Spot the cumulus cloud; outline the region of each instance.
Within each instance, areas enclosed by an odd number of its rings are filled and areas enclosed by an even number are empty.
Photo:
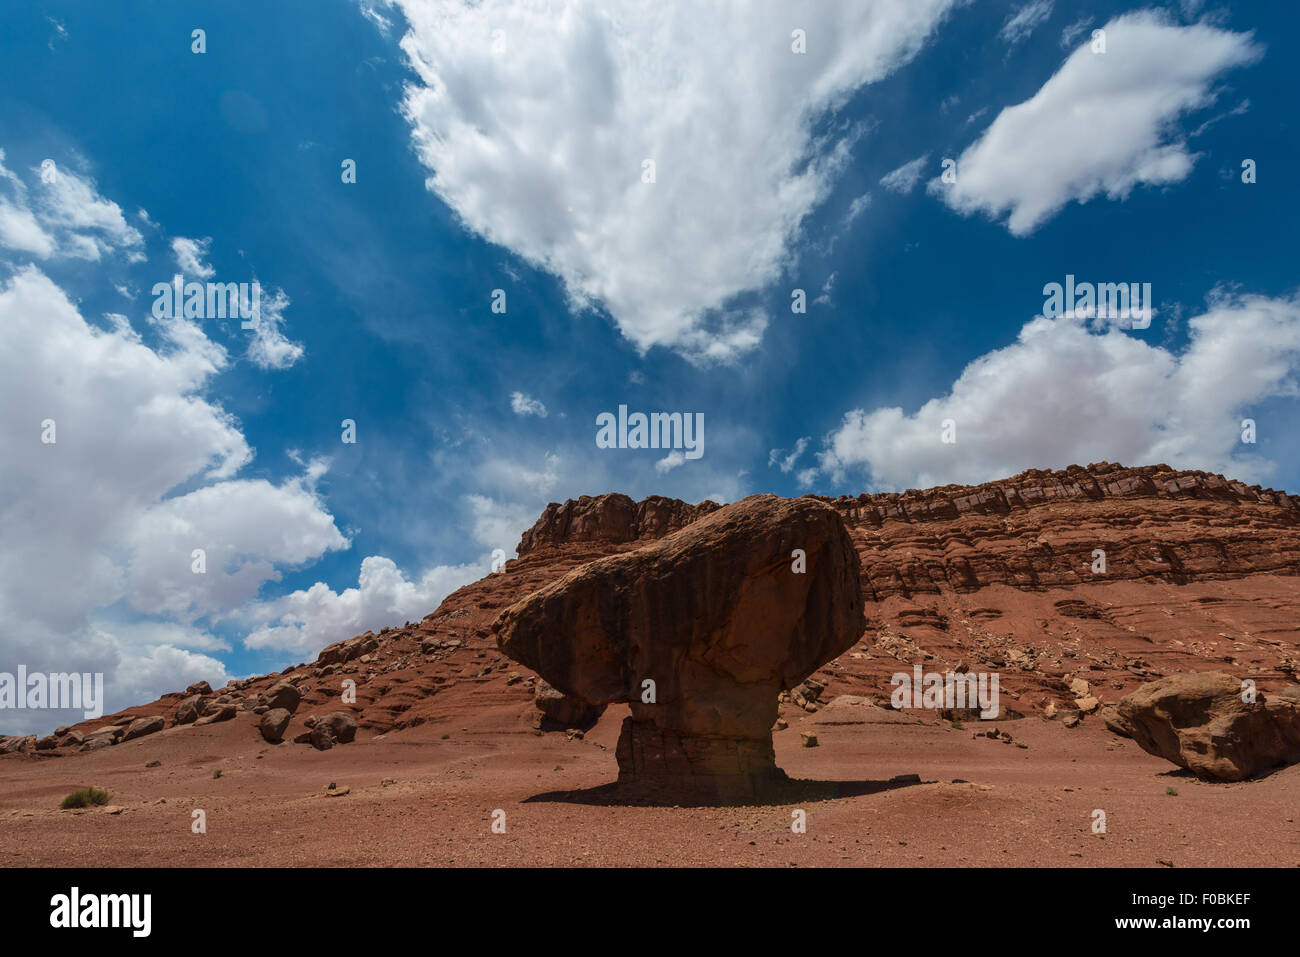
[[[535,416],[543,418],[547,417],[547,409],[542,402],[516,390],[511,396],[511,408],[517,415],[526,416]]]
[[[932,398],[910,415],[899,407],[849,410],[819,456],[820,470],[841,482],[851,473],[868,475],[874,487],[891,489],[989,481],[1033,467],[1061,467],[1104,460],[1220,471],[1251,482],[1266,479],[1274,466],[1241,443],[1241,422],[1253,405],[1272,398],[1298,396],[1296,371],[1300,364],[1300,299],[1215,293],[1206,312],[1189,320],[1190,341],[1181,353],[1157,346],[1103,323],[1100,330],[1081,317],[1036,318],[1025,325],[1015,343],[980,357],[966,367],[945,395]],[[955,422],[955,444],[941,441],[944,421]]]
[[[278,578],[282,567],[297,567],[347,543],[313,490],[323,465],[312,463],[302,475],[279,484],[234,477],[253,455],[233,418],[203,394],[212,377],[228,366],[228,355],[192,322],[174,319],[160,324],[161,346],[151,349],[120,315],[106,332],[89,325],[63,291],[35,266],[26,266],[0,286],[0,441],[6,451],[0,463],[0,614],[12,630],[4,651],[33,670],[105,672],[109,701],[120,707],[198,679],[224,676],[224,668],[206,652],[220,650],[222,641],[194,627],[194,618],[254,597],[261,583]],[[103,623],[109,607],[177,618],[167,623]],[[199,547],[207,552],[206,573],[194,574],[192,552]]]
[[[321,583],[260,604],[255,610],[255,617],[265,622],[248,636],[245,643],[248,647],[284,650],[302,654],[313,654],[326,645],[389,624],[421,619],[435,609],[447,594],[481,577],[487,569],[479,565],[439,566],[427,572],[417,581],[408,580],[392,560],[381,556],[369,556],[362,561],[357,586],[338,593]]]
[[[1181,181],[1189,175],[1195,161],[1179,131],[1179,117],[1214,102],[1213,80],[1225,71],[1254,61],[1263,53],[1248,33],[1236,33],[1203,24],[1172,26],[1159,13],[1144,11],[1117,17],[1105,25],[1107,51],[1094,54],[1088,44],[1078,48],[1031,99],[1001,111],[979,140],[960,154],[955,184],[932,180],[929,189],[962,214],[982,213],[1004,222],[1013,235],[1026,236],[1072,201],[1084,203],[1099,195],[1122,200],[1138,185],[1162,185]]]
[[[854,130],[828,136],[813,132],[817,121],[859,88],[887,76],[914,55],[952,5],[952,0],[878,0],[872,3],[647,4],[634,0],[542,6],[503,0],[432,3],[396,0],[411,28],[400,43],[420,81],[408,88],[403,105],[431,189],[474,231],[559,277],[576,307],[603,306],[626,337],[643,351],[655,346],[671,347],[699,362],[728,361],[759,344],[768,320],[762,311],[737,307],[736,298],[774,282],[791,266],[792,246],[804,219],[826,196],[847,159]],[[792,52],[794,29],[805,30],[807,54]]]
[[[920,181],[923,175],[925,165],[930,157],[928,153],[904,164],[881,178],[880,184],[891,191],[905,195],[911,192]]]

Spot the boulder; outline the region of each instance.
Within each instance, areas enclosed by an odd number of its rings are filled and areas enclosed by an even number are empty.
[[[212,689],[209,683],[205,681],[199,681],[187,687],[186,692],[189,695],[194,695],[203,696],[212,694]]]
[[[189,724],[194,722],[202,715],[205,704],[204,698],[199,695],[194,695],[181,701],[175,712],[174,719],[177,725]]]
[[[262,716],[259,723],[259,730],[265,740],[273,744],[282,740],[283,734],[291,719],[291,714],[289,710],[284,708],[274,708],[265,712]]]
[[[130,723],[123,734],[121,740],[127,741],[160,731],[165,727],[165,720],[162,715],[137,718]]]
[[[239,713],[236,705],[230,703],[217,705],[209,703],[205,713],[194,722],[195,726],[204,726],[232,719]]]
[[[1242,681],[1222,671],[1173,675],[1141,686],[1120,700],[1114,712],[1105,714],[1107,726],[1135,740],[1143,749],[1206,778],[1237,782],[1277,765],[1300,762],[1300,688],[1293,686],[1275,694],[1257,693],[1254,702],[1243,701]]]
[[[282,680],[271,686],[263,695],[264,703],[272,709],[283,709],[292,714],[297,710],[302,697],[301,693],[292,682]]]
[[[620,782],[706,791],[740,797],[782,776],[775,764],[771,738],[779,692],[795,688],[819,667],[857,643],[864,630],[859,558],[838,511],[813,497],[790,500],[758,494],[722,508],[649,545],[582,565],[505,610],[493,626],[501,651],[539,674],[557,690],[599,708],[612,702],[629,702],[632,713],[624,722],[616,753]]]
[[[604,711],[604,707],[590,704],[579,697],[562,693],[543,680],[539,682],[535,690],[534,702],[543,719],[542,727],[553,729],[581,728],[585,730],[594,725]]]
[[[337,744],[349,743],[354,740],[357,729],[356,718],[345,712],[334,712],[317,720],[310,730],[310,743],[319,750],[326,750]]]

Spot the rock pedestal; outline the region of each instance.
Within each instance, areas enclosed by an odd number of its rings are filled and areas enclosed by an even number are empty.
[[[837,510],[810,498],[791,500],[755,495],[720,509],[649,545],[583,565],[505,610],[494,626],[501,651],[537,672],[556,689],[599,708],[613,702],[630,702],[633,716],[625,721],[617,750],[620,782],[710,791],[722,795],[750,793],[782,775],[775,766],[770,730],[777,716],[777,696],[856,643],[863,631],[859,559]]]

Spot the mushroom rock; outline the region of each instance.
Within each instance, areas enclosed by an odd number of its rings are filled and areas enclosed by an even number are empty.
[[[493,625],[501,651],[536,672],[558,690],[600,708],[612,702],[629,702],[632,714],[623,723],[617,753],[620,783],[692,787],[728,797],[751,794],[765,782],[784,778],[775,764],[771,738],[779,695],[858,642],[864,630],[859,558],[838,510],[814,499],[756,495],[720,509],[649,545],[585,564],[506,609]]]

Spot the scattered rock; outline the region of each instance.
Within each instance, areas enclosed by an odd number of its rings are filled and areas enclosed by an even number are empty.
[[[265,740],[271,743],[276,743],[282,740],[283,734],[291,719],[291,713],[286,708],[273,708],[264,713],[261,717],[259,724],[259,730]]]
[[[204,696],[212,694],[212,689],[209,683],[205,681],[200,681],[191,685],[186,688],[186,693],[190,695]]]
[[[806,731],[801,731],[800,736],[801,746],[807,748],[819,747],[819,742],[816,732]]]
[[[345,744],[354,740],[357,728],[357,722],[353,716],[345,712],[333,712],[317,721],[312,727],[309,736],[310,743],[318,750],[328,750],[336,744]]]
[[[233,719],[238,713],[238,708],[232,704],[226,704],[216,705],[210,702],[205,713],[194,722],[195,726],[202,726]]]
[[[302,695],[295,685],[288,681],[279,681],[264,693],[264,703],[271,709],[284,709],[292,715],[298,708]]]
[[[181,725],[193,723],[202,715],[206,700],[201,695],[194,695],[183,700],[177,707],[174,718],[176,724]]]
[[[160,715],[149,717],[144,717],[133,720],[127,727],[121,738],[123,742],[161,731],[165,726],[165,719]]]

